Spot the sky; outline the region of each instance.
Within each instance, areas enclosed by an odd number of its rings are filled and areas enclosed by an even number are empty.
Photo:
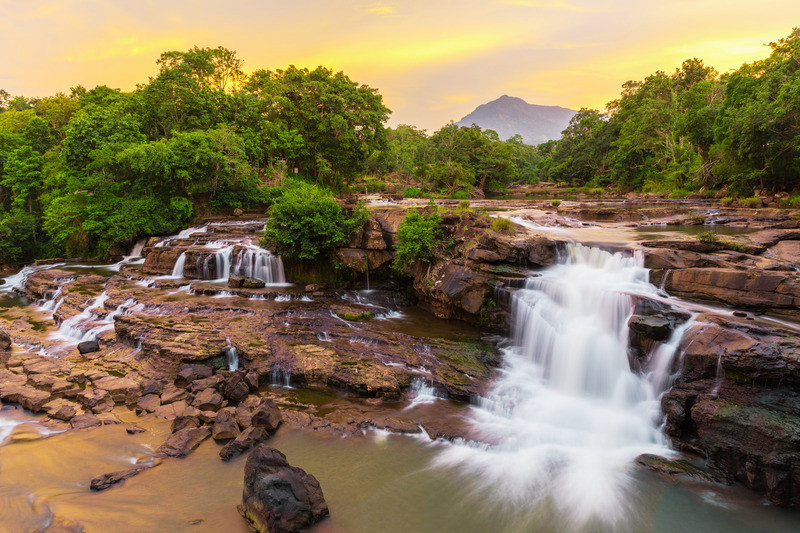
[[[606,103],[618,97],[623,82],[642,79],[658,70],[673,72],[685,58],[697,57],[724,72],[769,55],[768,43],[788,35],[800,21],[800,0],[417,0],[390,1],[298,0],[288,1],[260,0],[56,0],[0,0],[0,87],[13,95],[44,97],[80,84],[88,88],[102,84],[128,91],[157,73],[155,61],[163,51],[222,46],[236,51],[246,70],[323,66],[345,72],[352,80],[377,88],[392,111],[389,125],[410,124],[433,132],[451,120],[458,121],[477,106],[507,93],[535,104],[604,109]]]

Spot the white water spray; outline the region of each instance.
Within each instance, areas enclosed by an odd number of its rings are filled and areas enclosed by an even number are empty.
[[[565,530],[576,530],[595,520],[611,526],[625,519],[633,480],[631,473],[633,459],[643,453],[670,453],[658,428],[660,416],[658,401],[674,352],[659,359],[649,377],[631,373],[627,355],[628,320],[635,309],[632,294],[654,295],[657,289],[649,283],[640,253],[630,257],[573,244],[566,262],[527,280],[527,285],[512,296],[513,348],[506,350],[503,374],[474,413],[474,426],[490,442],[498,442],[498,446],[451,446],[436,459],[438,464],[458,467],[502,502],[537,509],[539,505],[560,510],[574,522],[565,526]]]

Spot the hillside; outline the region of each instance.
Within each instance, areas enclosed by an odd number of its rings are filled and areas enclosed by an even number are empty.
[[[553,139],[560,139],[562,131],[566,128],[576,111],[558,106],[546,106],[530,104],[519,98],[504,95],[495,100],[479,106],[472,112],[456,123],[460,126],[469,126],[475,123],[483,129],[492,129],[498,132],[501,139],[506,140],[517,134],[521,135],[526,144],[538,144]]]

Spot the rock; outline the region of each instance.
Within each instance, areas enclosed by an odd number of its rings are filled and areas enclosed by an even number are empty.
[[[266,283],[263,281],[251,278],[244,278],[241,283],[241,287],[244,288],[258,289],[266,287]]]
[[[235,416],[237,423],[242,430],[249,428],[252,424],[252,413],[248,407],[243,404],[241,404],[236,407],[235,412]]]
[[[152,465],[140,465],[127,470],[100,475],[93,478],[90,483],[90,489],[94,491],[99,491],[104,490],[122,481],[139,474],[144,471],[152,468]]]
[[[266,441],[269,437],[269,433],[264,428],[248,427],[237,436],[234,440],[227,443],[223,446],[219,453],[220,457],[223,461],[227,461],[240,454],[259,443]]]
[[[6,332],[0,331],[0,351],[6,351],[11,347],[12,341],[10,337]]]
[[[225,381],[222,389],[222,393],[225,398],[229,400],[237,403],[243,400],[250,393],[250,388],[243,378],[241,374],[237,372],[230,375]]]
[[[652,340],[661,342],[669,339],[672,333],[672,325],[669,320],[663,317],[653,316],[637,316],[633,315],[628,323],[629,328],[643,336]]]
[[[94,389],[104,390],[108,392],[116,403],[120,403],[125,401],[127,397],[133,394],[139,394],[140,388],[138,381],[124,377],[118,377],[108,376],[93,381]]]
[[[163,388],[161,395],[161,401],[162,405],[170,404],[177,401],[184,400],[187,396],[187,392],[185,389],[181,389],[177,387],[172,383],[167,383]]]
[[[89,409],[96,414],[111,411],[114,406],[114,400],[107,390],[89,388],[76,395],[78,400],[84,408]]]
[[[251,453],[245,466],[243,497],[239,510],[257,532],[284,533],[304,530],[328,516],[329,512],[320,486],[316,478],[299,468],[290,466],[282,453],[264,444],[260,444]]]
[[[161,402],[159,397],[155,394],[148,394],[139,398],[136,405],[138,412],[145,412],[150,413],[155,412],[157,408],[161,406]]]
[[[71,425],[73,429],[85,429],[93,427],[98,427],[102,425],[102,421],[96,416],[87,412],[86,414],[78,415],[74,416],[70,421],[70,425]]]
[[[172,421],[171,432],[175,433],[185,428],[196,428],[201,426],[200,420],[198,416],[194,415],[190,416],[187,415],[183,416],[178,416]]]
[[[258,390],[259,384],[259,376],[257,372],[251,372],[253,371],[245,373],[244,380],[248,387],[251,392]]]
[[[211,435],[211,431],[208,427],[190,428],[187,427],[176,432],[169,437],[156,451],[156,457],[185,457],[195,449],[201,443]]]
[[[251,420],[252,426],[265,428],[268,431],[276,430],[282,419],[282,415],[276,404],[271,399],[263,399],[253,414]]]
[[[227,283],[229,288],[241,288],[245,278],[242,276],[230,276],[228,279],[228,283]]]
[[[44,405],[44,410],[45,408],[49,417],[56,419],[66,421],[71,420],[77,413],[76,405],[69,401],[61,399],[56,399]]]
[[[216,440],[228,440],[236,438],[241,432],[239,427],[234,417],[228,409],[226,409],[218,412],[213,425],[212,437]]]
[[[145,380],[141,391],[141,395],[143,396],[151,394],[161,395],[163,390],[163,382],[156,380]]]
[[[99,341],[86,341],[78,344],[77,348],[80,353],[83,354],[89,353],[96,352],[100,350]]]
[[[202,411],[209,410],[218,410],[222,405],[224,401],[223,397],[213,388],[209,388],[201,391],[197,394],[191,404],[194,407]]]
[[[0,399],[10,402],[17,403],[23,407],[33,412],[39,412],[43,410],[45,405],[51,400],[52,396],[50,392],[45,391],[16,382],[8,382],[0,384]]]
[[[243,210],[240,208],[235,208],[233,211],[233,215],[237,217],[239,217],[243,215]]]
[[[198,379],[192,381],[188,388],[191,393],[195,393],[210,388],[218,390],[225,380],[225,378],[221,375],[217,374],[206,378]]]
[[[138,434],[145,432],[145,429],[135,425],[131,425],[131,426],[126,427],[126,432],[131,435]]]
[[[211,366],[200,364],[184,364],[175,380],[175,385],[179,387],[185,387],[196,379],[212,377],[213,373]]]

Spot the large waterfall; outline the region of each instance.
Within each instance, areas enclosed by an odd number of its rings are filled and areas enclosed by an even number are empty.
[[[234,270],[234,275],[242,276],[260,280],[268,284],[285,283],[285,277],[283,265],[281,258],[264,249],[255,246],[241,250],[238,254]]]
[[[670,366],[661,359],[653,364],[655,370],[644,376],[630,371],[627,352],[628,322],[635,306],[631,294],[654,295],[657,289],[649,283],[641,255],[627,256],[572,244],[565,262],[528,279],[525,287],[512,296],[513,346],[505,350],[504,369],[489,395],[473,411],[473,425],[493,446],[459,445],[450,447],[437,458],[439,464],[456,466],[504,503],[561,511],[575,521],[564,530],[577,529],[596,520],[610,526],[625,518],[631,495],[633,459],[641,453],[669,453],[659,428],[660,416],[658,397]]]

